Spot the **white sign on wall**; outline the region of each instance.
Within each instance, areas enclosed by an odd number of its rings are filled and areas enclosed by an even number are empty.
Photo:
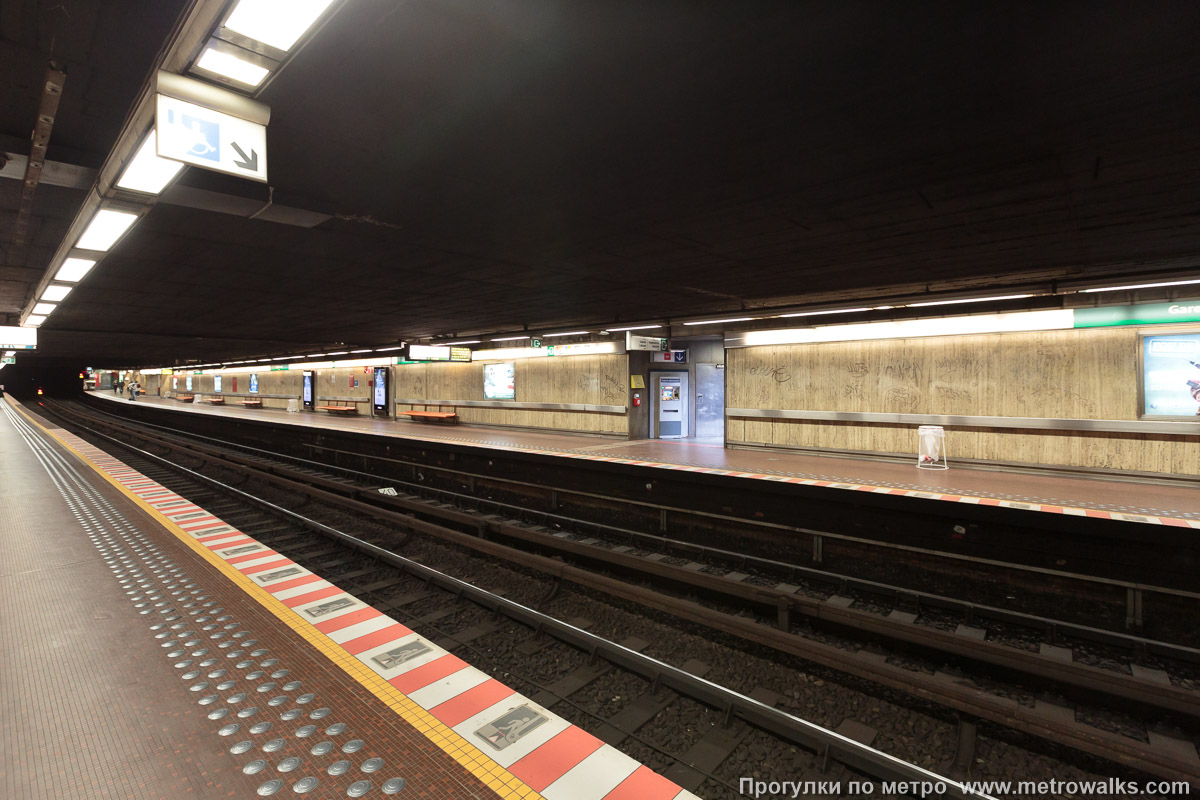
[[[29,350],[36,349],[37,343],[37,329],[14,326],[0,326],[0,350]]]
[[[157,153],[160,157],[183,162],[198,167],[267,183],[266,126],[158,93],[156,111]]]
[[[627,350],[634,351],[666,351],[668,348],[668,339],[663,337],[652,337],[637,335],[627,332]]]

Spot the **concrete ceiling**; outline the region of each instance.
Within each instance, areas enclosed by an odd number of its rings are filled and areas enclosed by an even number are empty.
[[[1200,262],[1200,5],[1193,2],[920,3],[660,0],[349,1],[258,98],[272,106],[268,156],[275,203],[332,215],[313,229],[160,203],[42,326],[42,353],[108,363],[164,363],[186,355],[204,361],[342,343],[369,344],[416,337],[722,313],[836,296],[870,296],[889,286],[1000,287],[1033,280],[1194,270]],[[47,60],[65,61],[69,71],[48,158],[95,169],[103,160],[185,1],[0,1],[1,137],[7,152],[26,154]],[[83,199],[80,188],[39,187],[29,246],[12,243],[21,182],[0,179],[0,317],[23,309]],[[191,169],[181,185],[267,202],[267,188]]]

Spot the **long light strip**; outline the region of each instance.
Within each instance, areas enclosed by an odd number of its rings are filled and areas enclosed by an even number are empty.
[[[464,340],[466,341],[451,342],[437,343],[437,346],[455,346],[462,345],[475,344],[482,343],[482,340]]]
[[[686,326],[691,326],[739,322],[752,321],[759,318],[753,317],[746,317],[740,318],[717,319],[697,321],[686,322],[682,323]]]
[[[1008,300],[1013,299],[1022,299],[1032,297],[1032,294],[1017,294],[1013,295],[948,300],[934,301],[907,304],[906,307],[923,307],[958,304]]]
[[[532,338],[526,334],[525,336],[516,336],[495,338],[489,339],[493,342],[514,341],[522,340]]]
[[[1133,290],[1137,289],[1165,287],[1196,284],[1200,283],[1200,279],[1177,281],[1131,285],[1095,288],[1080,290],[1083,293],[1091,293]]]
[[[548,338],[568,336],[579,335],[586,335],[590,333],[590,331],[569,331],[571,332],[551,333],[543,334],[543,338]]]
[[[1074,326],[1074,311],[1070,309],[1051,310],[937,318],[904,320],[885,322],[819,326],[808,328],[746,332],[740,339],[749,346],[780,344],[815,343],[993,333],[1069,329]]]
[[[859,308],[850,308],[844,309],[826,310],[781,314],[779,318],[788,318],[837,314],[855,313],[869,311],[874,309],[870,307],[861,307]]]
[[[641,330],[659,329],[665,326],[658,324],[653,325],[643,325],[623,327],[609,327],[604,329],[610,332],[617,332]]]

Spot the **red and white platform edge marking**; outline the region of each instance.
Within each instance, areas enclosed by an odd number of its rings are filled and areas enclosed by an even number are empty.
[[[331,639],[493,760],[549,800],[699,800],[693,794],[446,651],[348,593],[260,543],[206,511],[66,431],[57,428],[53,432],[153,508],[293,610],[310,625]],[[514,726],[501,718],[524,707],[545,720],[499,750],[480,731],[497,720],[505,730]]]

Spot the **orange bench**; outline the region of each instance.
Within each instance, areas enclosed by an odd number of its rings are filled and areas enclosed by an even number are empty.
[[[194,395],[177,395],[176,398],[178,401],[190,403],[194,401]]]
[[[317,409],[325,410],[331,413],[357,414],[357,406],[318,406]]]
[[[252,407],[257,408],[262,408],[263,404],[261,399],[247,399],[239,401],[242,405],[248,408]]]
[[[433,423],[450,424],[457,424],[458,420],[458,416],[455,412],[429,411],[412,411],[399,411],[398,414],[408,416],[417,421]]]
[[[204,402],[210,403],[216,405],[221,405],[225,404],[225,398],[221,397],[210,397],[204,399]]]

